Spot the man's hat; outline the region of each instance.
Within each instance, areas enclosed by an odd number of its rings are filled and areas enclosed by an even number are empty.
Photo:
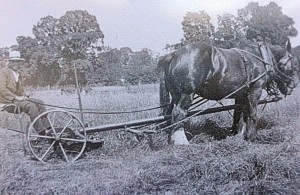
[[[18,51],[10,51],[9,54],[9,58],[6,60],[13,61],[25,61],[23,60],[25,59],[20,57],[20,52]]]

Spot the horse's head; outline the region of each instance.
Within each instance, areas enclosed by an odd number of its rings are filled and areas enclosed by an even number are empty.
[[[297,70],[298,64],[297,58],[294,57],[291,52],[291,45],[289,40],[288,39],[286,46],[287,47],[270,47],[271,50],[274,56],[276,63],[276,71],[275,73],[276,77],[275,79],[278,86],[278,88],[282,94],[286,95],[290,95],[293,90],[297,85],[299,81],[298,72]]]

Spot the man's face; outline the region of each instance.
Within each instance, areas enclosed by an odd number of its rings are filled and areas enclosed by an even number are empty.
[[[20,69],[22,65],[23,61],[17,60],[9,60],[8,63],[8,67],[17,72],[19,72]]]

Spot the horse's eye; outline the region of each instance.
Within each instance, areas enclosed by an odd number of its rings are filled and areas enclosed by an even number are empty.
[[[295,71],[298,71],[298,69],[297,65],[293,67],[294,72]]]

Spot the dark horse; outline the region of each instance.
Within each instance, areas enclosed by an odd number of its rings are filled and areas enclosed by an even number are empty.
[[[235,103],[240,105],[234,112],[233,126],[232,130],[236,135],[239,131],[243,138],[253,140],[256,136],[257,105],[262,93],[263,88],[274,95],[278,95],[279,91],[285,95],[289,95],[296,86],[296,67],[292,54],[289,40],[286,47],[272,46],[262,42],[253,45],[249,45],[241,49],[227,49],[217,48],[207,44],[201,43],[195,43],[187,45],[174,52],[166,55],[158,61],[158,69],[163,71],[164,77],[161,83],[161,105],[171,103],[164,115],[172,114],[171,123],[173,126],[170,135],[170,141],[176,144],[187,144],[189,143],[185,135],[183,127],[183,123],[178,122],[186,117],[189,108],[193,100],[195,94],[209,100],[220,100],[225,97],[235,99]]]

